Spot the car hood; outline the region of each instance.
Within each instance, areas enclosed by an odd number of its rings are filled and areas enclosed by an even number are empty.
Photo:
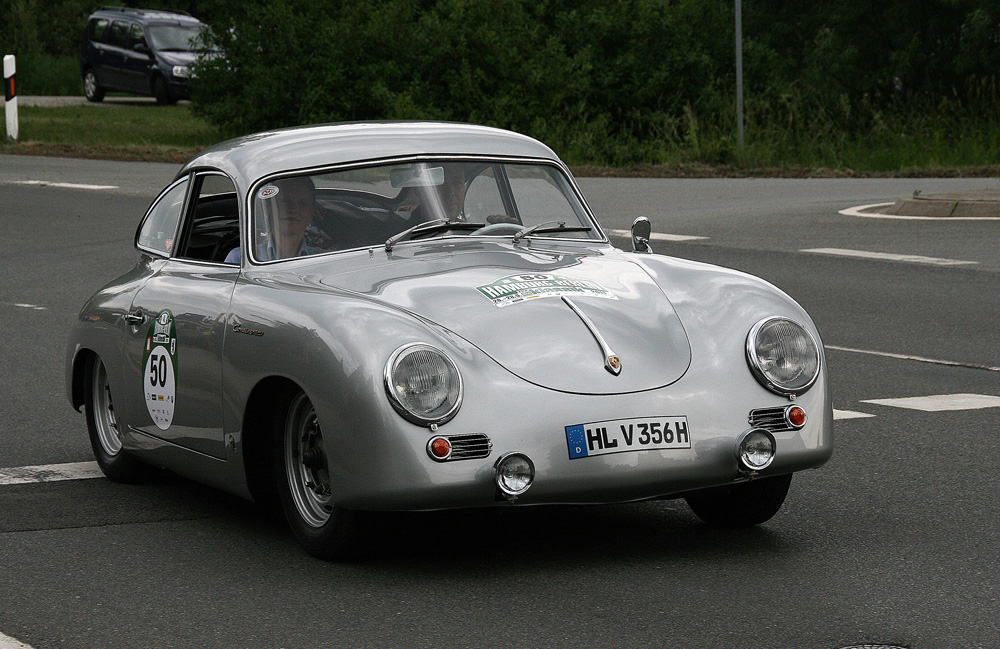
[[[189,65],[195,61],[198,55],[194,52],[188,51],[175,51],[162,51],[158,52],[159,57],[168,65]]]
[[[463,251],[459,244],[448,253],[423,256],[417,246],[366,267],[324,278],[323,284],[366,295],[428,319],[462,336],[511,372],[529,382],[555,390],[589,394],[614,394],[647,390],[667,385],[679,379],[690,365],[691,353],[686,333],[672,305],[646,271],[625,254],[610,247],[574,252],[482,248]],[[614,373],[607,368],[613,366],[598,339],[620,360],[620,373]]]

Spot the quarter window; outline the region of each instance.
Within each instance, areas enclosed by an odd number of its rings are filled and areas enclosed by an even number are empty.
[[[174,185],[161,195],[147,214],[140,227],[136,242],[140,248],[159,253],[170,255],[173,249],[178,222],[183,212],[184,202],[189,181],[185,178]]]

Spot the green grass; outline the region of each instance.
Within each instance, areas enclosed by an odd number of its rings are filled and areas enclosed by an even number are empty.
[[[189,148],[204,148],[218,141],[216,129],[202,120],[192,115],[189,106],[163,106],[150,104],[146,105],[90,105],[63,107],[19,107],[19,137],[20,141],[65,144]]]

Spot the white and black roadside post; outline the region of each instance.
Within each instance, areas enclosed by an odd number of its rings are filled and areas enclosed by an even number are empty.
[[[735,38],[736,52],[736,85],[738,147],[742,159],[744,152],[743,77],[742,52],[742,4],[741,0],[735,0],[735,30],[736,34]]]
[[[16,93],[15,76],[16,68],[14,55],[5,55],[3,59],[3,66],[6,124],[6,129],[8,137],[14,140],[18,139],[18,107]]]

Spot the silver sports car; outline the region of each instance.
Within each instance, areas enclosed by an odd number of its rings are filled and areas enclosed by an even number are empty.
[[[409,122],[325,125],[262,133],[218,144],[187,163],[144,215],[134,241],[140,255],[135,268],[101,288],[84,306],[68,343],[66,388],[73,407],[84,408],[94,453],[106,476],[117,481],[141,480],[151,464],[257,501],[280,503],[296,537],[308,552],[330,560],[347,555],[358,536],[359,512],[570,503],[603,503],[681,497],[710,525],[748,526],[769,520],[784,502],[793,472],[822,465],[832,455],[832,409],[823,349],[815,325],[799,305],[768,283],[743,273],[650,253],[648,219],[635,219],[630,252],[611,246],[566,166],[543,143],[515,133],[472,125]]]

